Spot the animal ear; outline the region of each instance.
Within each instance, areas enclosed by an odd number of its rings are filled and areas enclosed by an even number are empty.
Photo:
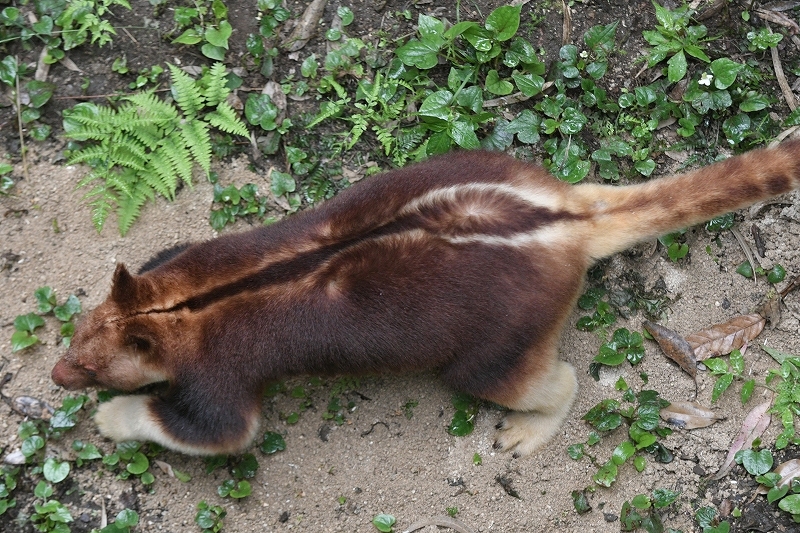
[[[122,305],[134,302],[137,298],[137,279],[131,275],[123,263],[118,263],[112,279],[112,284],[111,299],[118,304]]]

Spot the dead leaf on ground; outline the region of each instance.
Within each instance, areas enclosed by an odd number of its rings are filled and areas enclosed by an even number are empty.
[[[696,381],[697,369],[695,355],[692,346],[680,335],[676,332],[663,326],[647,321],[643,323],[644,328],[650,333],[659,345],[666,356],[675,362]]]
[[[679,402],[671,402],[670,406],[661,409],[660,414],[661,418],[668,424],[679,428],[688,430],[707,427],[726,418],[717,414],[712,410],[701,405],[697,402],[677,401]]]
[[[49,420],[55,409],[46,402],[46,401],[28,396],[21,396],[14,398],[12,408],[17,412],[25,416],[35,419]]]
[[[800,459],[795,458],[780,464],[772,471],[782,476],[777,486],[782,487],[790,484],[794,480],[800,478]],[[758,488],[756,492],[759,494],[766,494],[769,492],[769,488],[762,484]]]
[[[286,38],[282,44],[289,52],[298,51],[304,47],[314,34],[316,30],[324,10],[327,0],[314,0],[306,9],[294,29],[290,36]]]
[[[697,361],[702,361],[711,357],[729,354],[733,350],[741,348],[746,343],[757,337],[764,328],[765,320],[761,315],[754,314],[750,315],[739,315],[723,323],[714,325],[707,329],[695,333],[686,337],[686,340],[693,349]]]
[[[771,416],[768,412],[772,402],[771,399],[752,409],[745,419],[741,429],[734,441],[723,464],[718,471],[712,478],[714,480],[722,479],[731,469],[735,461],[735,456],[738,451],[745,449],[750,448],[755,439],[761,436],[769,425],[771,420]]]

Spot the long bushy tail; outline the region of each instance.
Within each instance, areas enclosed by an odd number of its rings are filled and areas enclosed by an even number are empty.
[[[569,210],[592,213],[587,222],[585,237],[589,255],[597,259],[625,249],[636,243],[693,225],[766,199],[800,188],[800,140],[791,140],[773,148],[755,150],[687,173],[654,180],[645,184],[617,187],[604,185],[584,184],[576,186],[570,200],[576,202]]]

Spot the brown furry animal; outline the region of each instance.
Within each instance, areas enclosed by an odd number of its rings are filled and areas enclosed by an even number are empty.
[[[768,150],[758,150],[685,174],[625,187],[585,184],[571,186],[550,176],[545,170],[490,151],[457,152],[367,179],[317,208],[294,215],[274,225],[197,244],[139,276],[118,264],[109,298],[81,321],[68,351],[51,372],[54,382],[70,390],[97,385],[131,392],[147,384],[166,381],[170,386],[164,394],[119,396],[99,406],[95,419],[102,434],[115,440],[149,440],[193,455],[237,452],[249,443],[257,430],[264,384],[293,375],[368,374],[436,369],[451,387],[513,409],[499,426],[498,447],[524,455],[543,445],[553,436],[568,413],[577,387],[573,366],[556,358],[559,334],[581,288],[586,270],[594,261],[640,242],[800,187],[800,140]]]

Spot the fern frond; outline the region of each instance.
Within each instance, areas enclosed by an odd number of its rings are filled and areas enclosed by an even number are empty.
[[[320,106],[320,113],[308,124],[307,128],[313,127],[329,118],[334,117],[340,114],[344,107],[349,102],[349,98],[341,99],[337,101],[332,101],[322,102]]]
[[[128,197],[133,195],[135,182],[130,179],[129,171],[125,169],[121,171],[114,169],[107,173],[104,177],[107,188],[116,190],[119,194],[115,195],[118,202],[120,197]]]
[[[374,125],[372,129],[375,131],[377,138],[384,150],[386,156],[389,156],[391,154],[395,140],[392,130],[388,128],[380,127],[378,125]]]
[[[97,232],[101,232],[110,212],[117,204],[117,196],[104,185],[99,185],[84,195],[84,200],[88,201],[89,205],[92,209],[91,220]]]
[[[104,179],[106,175],[105,168],[103,168],[102,171],[98,170],[93,170],[81,179],[76,186],[76,189],[85,187],[87,186],[96,180],[100,179]]]
[[[246,126],[236,112],[227,102],[223,101],[218,104],[216,110],[210,112],[205,115],[205,119],[213,126],[226,133],[229,133],[249,137],[249,132]]]
[[[164,150],[158,150],[151,153],[149,162],[147,167],[141,174],[141,178],[153,188],[157,192],[169,200],[173,200],[178,183],[178,176],[173,169],[173,165],[166,156]]]
[[[139,145],[134,139],[128,137],[122,139],[121,142],[115,144],[110,147],[109,154],[109,159],[110,163],[139,171],[143,171],[149,157],[143,146]]]
[[[210,172],[211,150],[211,146],[208,123],[198,120],[190,122],[183,122],[180,126],[180,134],[183,139],[184,143],[189,149],[196,162],[207,174]]]
[[[142,207],[148,198],[153,199],[152,189],[141,180],[135,188],[132,195],[120,199],[117,213],[118,221],[118,225],[121,236],[125,236],[134,222],[139,217]]]
[[[63,119],[64,133],[66,137],[80,141],[91,140],[104,140],[115,128],[117,112],[111,108],[94,104],[90,102],[82,102],[70,109],[65,109],[62,114]]]
[[[350,118],[353,125],[349,133],[350,139],[346,145],[346,149],[351,149],[358,141],[364,132],[367,130],[368,126],[367,118],[361,114],[356,114]]]
[[[174,133],[164,139],[161,144],[161,148],[165,157],[167,158],[176,174],[186,183],[191,185],[192,173],[192,160],[191,153],[182,141],[182,137],[178,133]]]
[[[108,147],[100,145],[91,145],[93,146],[88,146],[72,153],[66,164],[72,165],[84,163],[94,168],[107,165],[108,161]]]
[[[206,105],[197,83],[188,74],[171,64],[169,66],[171,74],[172,84],[172,93],[176,103],[183,113],[187,120],[192,120],[196,117],[198,112]]]
[[[204,78],[208,84],[202,93],[206,100],[206,105],[212,107],[224,102],[230,90],[227,86],[227,70],[224,64],[220,62],[216,62],[208,72]]]
[[[120,108],[120,114],[125,116],[126,123],[119,125],[127,131],[131,131],[137,129],[143,125],[152,123],[162,126],[179,121],[179,114],[174,105],[158,98],[151,90],[147,92],[139,93],[125,98],[131,104]]]

